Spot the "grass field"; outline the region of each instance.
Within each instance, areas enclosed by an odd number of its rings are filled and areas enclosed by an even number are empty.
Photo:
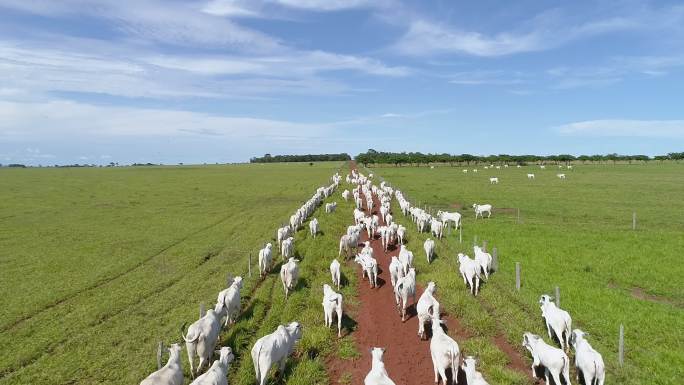
[[[180,324],[196,320],[200,301],[211,307],[219,290],[225,286],[226,273],[246,274],[248,252],[256,253],[285,219],[331,177],[342,162],[315,164],[289,164],[188,167],[155,167],[96,169],[0,169],[3,186],[0,190],[0,246],[2,313],[0,317],[0,336],[3,340],[0,357],[0,384],[104,384],[137,383],[156,367],[156,341],[178,342]],[[227,333],[222,333],[222,342],[236,350],[231,383],[252,384],[253,372],[247,353],[256,337],[273,331],[276,325],[298,319],[306,328],[297,358],[288,368],[287,383],[325,383],[322,356],[337,349],[336,336],[322,327],[319,307],[321,281],[328,276],[329,250],[335,250],[338,235],[349,221],[342,214],[323,217],[318,214],[325,236],[312,243],[304,230],[297,234],[296,250],[302,259],[303,282],[286,304],[276,270],[257,287],[257,279],[246,279],[243,295],[246,315]],[[344,271],[353,286],[355,276]],[[187,379],[187,362],[183,356]]]
[[[449,312],[458,316],[475,337],[463,343],[465,351],[483,358],[482,370],[492,383],[522,383],[526,381],[504,368],[507,359],[491,342],[496,336],[503,336],[521,351],[522,332],[530,330],[547,338],[537,301],[542,293],[552,294],[556,285],[561,289],[561,306],[573,315],[573,327],[589,332],[592,345],[603,354],[608,370],[607,384],[680,384],[684,358],[684,264],[680,258],[684,246],[684,164],[650,164],[645,165],[576,166],[574,170],[564,170],[568,180],[558,180],[557,169],[532,167],[485,170],[480,165],[478,173],[462,173],[462,167],[377,167],[370,170],[405,193],[411,202],[437,210],[464,206],[463,243],[459,243],[457,231],[436,245],[438,257],[431,266],[426,263],[422,245],[428,234],[417,234],[414,225],[400,214],[394,200],[395,218],[409,228],[409,248],[419,255],[417,266],[419,282],[436,281],[441,289],[438,294]],[[457,270],[456,253],[463,250],[471,256],[474,236],[488,241],[488,250],[498,247],[499,269],[483,287],[480,298],[473,298],[467,294]],[[494,204],[495,210],[490,220],[474,220],[473,202]],[[619,324],[625,325],[625,367],[619,368],[617,361]],[[515,261],[522,264],[522,288],[518,294],[515,289]],[[499,176],[500,185],[489,185],[489,176]],[[637,231],[631,230],[633,212],[637,212]],[[528,171],[536,174],[536,180],[527,180]],[[521,224],[516,222],[519,207]]]

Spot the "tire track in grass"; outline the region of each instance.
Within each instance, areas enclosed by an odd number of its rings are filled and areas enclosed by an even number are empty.
[[[210,224],[190,233],[166,246],[157,252],[146,257],[136,264],[114,275],[101,280],[85,288],[44,306],[40,309],[30,314],[24,315],[11,323],[0,328],[0,333],[4,333],[12,330],[23,323],[55,308],[81,295],[94,290],[99,289],[105,285],[125,276],[140,268],[155,258],[192,237],[219,225],[234,217],[234,213],[222,218],[217,221]]]

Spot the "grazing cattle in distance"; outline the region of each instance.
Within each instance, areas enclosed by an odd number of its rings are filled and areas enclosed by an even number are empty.
[[[258,339],[251,350],[251,355],[256,376],[256,380],[259,385],[265,385],[267,380],[267,375],[271,367],[274,363],[278,363],[279,373],[282,375],[284,371],[287,357],[294,351],[295,343],[301,339],[303,332],[301,325],[297,322],[292,322],[286,326],[279,325],[275,332]]]
[[[553,378],[555,384],[561,384],[560,379],[561,373],[564,378],[565,384],[570,385],[569,370],[569,359],[563,350],[551,346],[545,343],[542,338],[529,332],[525,332],[523,336],[523,341],[522,346],[526,348],[531,354],[533,358],[532,371],[532,376],[536,378],[536,373],[535,368],[541,365],[544,369],[546,384],[550,384],[549,375]]]
[[[457,229],[460,227],[461,223],[461,214],[457,212],[449,212],[441,211],[441,210],[437,212],[437,216],[447,227],[450,221],[454,224],[454,228]]]
[[[499,181],[498,177],[491,177],[489,178],[490,184],[498,184],[499,182]]]
[[[556,175],[558,176],[557,177],[560,179],[566,179],[566,177],[564,173],[560,173]]]
[[[488,219],[491,215],[492,206],[491,204],[487,204],[481,205],[475,203],[472,207],[473,207],[476,215],[475,218],[477,219],[478,215],[479,216],[483,218],[483,215],[485,212],[488,213]]]
[[[533,173],[528,173],[527,176],[528,179],[535,179],[535,174]]]
[[[371,349],[372,365],[371,369],[367,375],[364,380],[364,385],[396,385],[390,378],[387,372],[383,360],[383,356],[386,349],[382,348],[375,347]]]
[[[149,375],[149,376],[140,383],[140,385],[182,385],[184,379],[181,358],[180,356],[181,348],[179,344],[175,343],[168,348],[169,354],[169,359],[165,366]]]
[[[328,213],[332,213],[335,211],[337,204],[336,202],[331,202],[333,203],[326,203],[325,208],[325,212]]]

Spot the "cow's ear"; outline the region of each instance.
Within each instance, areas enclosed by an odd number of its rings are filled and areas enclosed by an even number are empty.
[[[386,349],[387,348],[383,348],[381,349],[384,354],[386,350]]]

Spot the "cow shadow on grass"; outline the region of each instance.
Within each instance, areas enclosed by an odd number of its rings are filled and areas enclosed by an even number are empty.
[[[343,337],[349,335],[350,335],[357,329],[357,325],[358,325],[357,321],[350,317],[349,317],[347,313],[343,313],[342,318],[342,328],[344,332],[345,333],[341,336]]]

